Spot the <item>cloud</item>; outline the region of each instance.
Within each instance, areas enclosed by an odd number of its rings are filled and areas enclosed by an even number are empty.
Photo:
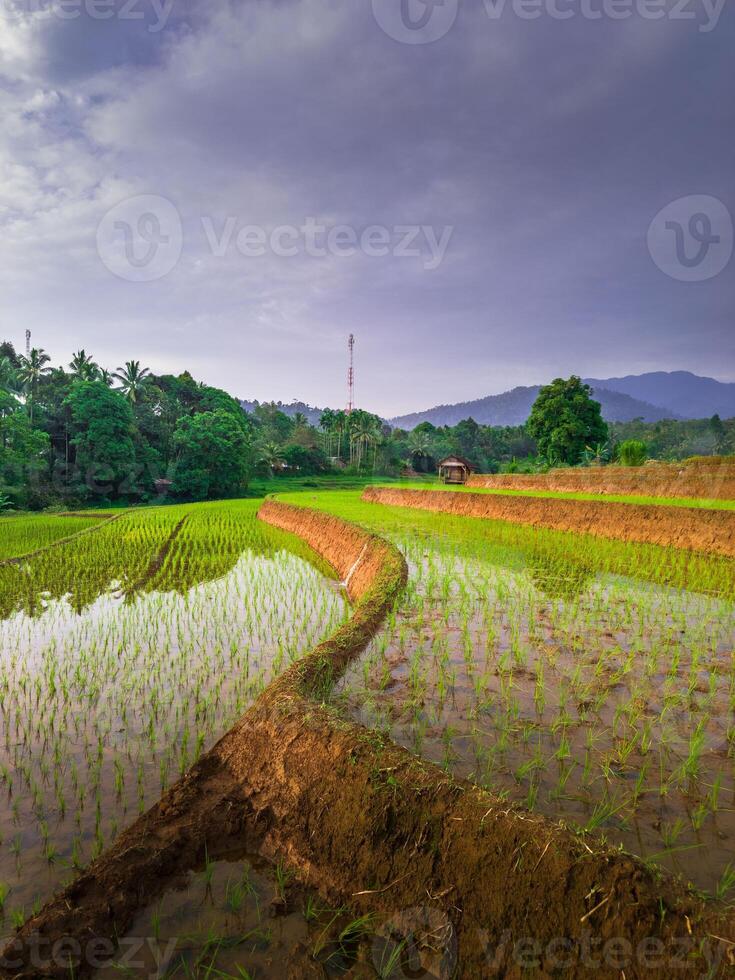
[[[723,350],[732,276],[684,290],[656,270],[645,249],[648,223],[667,201],[693,192],[717,195],[734,210],[727,143],[733,115],[723,94],[732,83],[732,12],[707,36],[683,23],[488,20],[481,3],[465,3],[453,29],[436,44],[407,47],[385,36],[371,16],[370,5],[326,0],[262,0],[256,3],[178,3],[163,31],[151,32],[152,15],[140,22],[16,18],[0,13],[0,113],[0,280],[13,323],[28,325],[60,362],[81,345],[118,362],[133,352],[159,366],[186,367],[245,395],[342,403],[342,339],[353,329],[360,343],[361,398],[387,415],[438,400],[460,399],[570,371],[596,376],[656,365],[735,375],[732,351]],[[299,225],[310,216],[325,224],[453,227],[445,260],[431,273],[418,258],[312,256],[245,258],[234,248],[219,258],[210,249],[201,219],[264,226]],[[184,246],[180,263],[163,280],[143,284],[116,280],[96,255],[96,226],[110,207],[137,194],[162,194],[182,216]]]

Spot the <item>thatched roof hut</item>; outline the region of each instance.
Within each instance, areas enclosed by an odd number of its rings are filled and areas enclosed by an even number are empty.
[[[476,467],[468,459],[455,455],[451,455],[439,462],[438,466],[439,478],[446,484],[464,484],[471,473],[475,471]]]

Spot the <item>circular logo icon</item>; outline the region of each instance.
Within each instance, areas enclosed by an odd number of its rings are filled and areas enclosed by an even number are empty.
[[[648,231],[648,248],[653,260],[660,270],[673,279],[685,282],[700,282],[714,278],[722,272],[730,261],[733,251],[733,219],[726,206],[717,198],[705,195],[693,195],[676,200],[662,209],[653,220]]]
[[[177,265],[182,251],[183,235],[181,218],[175,206],[166,198],[156,195],[136,195],[120,202],[108,211],[102,218],[98,226],[96,240],[98,253],[105,266],[117,277],[132,282],[148,282],[163,278]]]
[[[457,17],[459,0],[372,0],[373,14],[377,23],[388,36],[401,43],[410,44],[427,44],[438,40],[445,36],[452,27]]]
[[[377,929],[372,945],[372,959],[378,974],[391,980],[451,980],[455,975],[457,964],[457,940],[454,927],[448,916],[439,909],[426,907],[418,907],[399,911]]]

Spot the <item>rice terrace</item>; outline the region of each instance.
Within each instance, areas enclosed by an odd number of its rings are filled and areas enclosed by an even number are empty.
[[[732,556],[588,534],[446,512],[464,490],[403,488],[321,489],[314,487],[258,499],[61,515],[3,517],[0,573],[2,729],[1,892],[11,976],[36,976],[33,936],[67,951],[68,962],[50,962],[49,977],[90,972],[78,951],[94,936],[98,976],[125,974],[125,935],[154,937],[132,958],[171,976],[214,975],[402,976],[413,967],[437,977],[503,975],[506,956],[541,962],[558,935],[568,941],[582,976],[584,934],[595,935],[606,973],[645,936],[644,963],[628,955],[625,976],[668,975],[673,955],[686,975],[719,975],[732,961],[732,919],[726,903],[735,889],[735,725],[735,565]],[[700,511],[659,502],[683,526]],[[518,931],[544,908],[546,919],[517,947]],[[731,535],[732,509],[726,497],[707,513],[720,516]],[[514,938],[507,950],[499,940],[509,928]],[[558,497],[541,497],[552,514]]]
[[[724,980],[735,975],[735,206],[732,160],[735,0],[0,0],[0,980]]]

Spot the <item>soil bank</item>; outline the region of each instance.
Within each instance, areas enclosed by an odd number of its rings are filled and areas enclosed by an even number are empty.
[[[669,546],[735,557],[735,511],[709,511],[697,508],[615,503],[607,501],[591,501],[497,495],[441,490],[418,490],[377,487],[367,487],[361,498],[368,502],[441,512],[461,516],[492,519],[623,540]]]
[[[735,499],[735,461],[714,457],[673,464],[655,462],[639,467],[612,466],[556,469],[544,474],[506,474],[494,475],[472,474],[467,482],[469,486],[501,489],[538,490],[665,497],[720,499]]]

